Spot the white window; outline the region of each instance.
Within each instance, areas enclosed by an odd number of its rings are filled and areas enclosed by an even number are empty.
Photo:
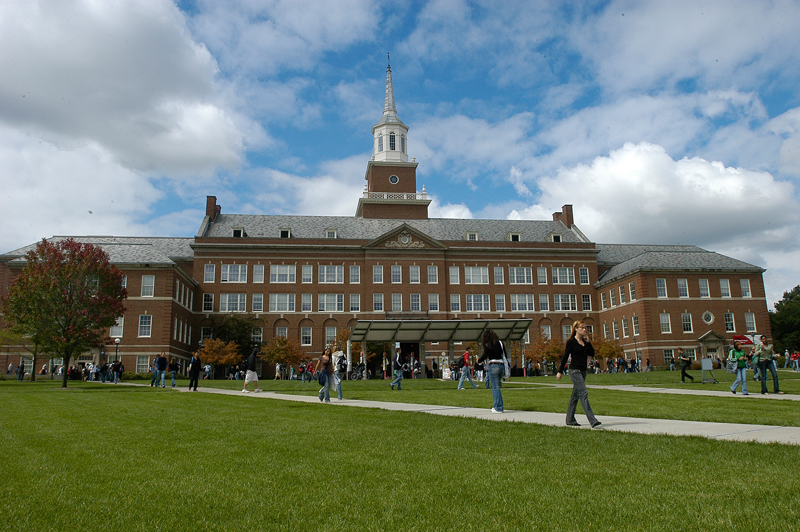
[[[374,265],[373,268],[373,283],[375,284],[379,284],[383,283],[383,266],[379,265]]]
[[[566,341],[567,340],[569,339],[572,333],[572,326],[567,324],[563,325],[562,326],[562,339]]]
[[[513,294],[510,296],[511,312],[522,312],[535,311],[535,300],[533,294]]]
[[[421,281],[420,267],[413,265],[409,267],[409,283],[414,284],[419,284]]]
[[[326,229],[325,232],[325,237],[329,239],[336,239],[337,237],[337,230],[335,229]]]
[[[138,337],[151,337],[152,321],[152,315],[140,315],[139,320]]]
[[[506,308],[505,307],[505,296],[502,294],[496,294],[495,297],[495,308],[496,312],[505,312]]]
[[[142,278],[141,293],[141,297],[154,297],[154,289],[155,275],[143,275]]]
[[[203,296],[203,312],[213,312],[214,308],[214,294],[205,293]]]
[[[554,297],[554,311],[577,311],[577,298],[575,294],[564,294],[560,295],[556,294]]]
[[[627,319],[623,317],[622,322],[622,327],[623,337],[625,338],[629,337],[629,324]]]
[[[574,272],[574,268],[560,267],[553,267],[552,272],[553,284],[575,284]]]
[[[681,298],[689,298],[688,283],[687,279],[677,279],[678,287],[678,296]]]
[[[552,338],[551,333],[551,326],[549,325],[544,325],[540,326],[540,333],[542,337],[546,340],[550,340]]]
[[[459,272],[459,268],[454,266],[450,266],[452,267],[449,267],[449,282],[451,285],[455,285],[460,283]]]
[[[509,267],[509,284],[532,284],[532,268],[528,267]]]
[[[466,294],[466,312],[490,312],[490,298],[489,294]]]
[[[636,300],[636,294],[635,283],[636,282],[632,281],[629,284],[629,290],[630,300],[632,301]]]
[[[339,284],[344,283],[344,265],[331,265],[325,266],[323,265],[318,267],[319,272],[318,277],[318,282],[321,284]]]
[[[260,345],[263,340],[263,327],[256,327],[252,329],[251,338],[251,342],[256,345]]]
[[[610,335],[609,330],[609,325],[608,323],[604,323],[603,326],[603,334],[605,339],[609,339]]]
[[[625,304],[626,302],[626,296],[625,287],[620,285],[619,290],[620,300],[620,304]]]
[[[746,332],[751,333],[756,333],[755,313],[744,313],[746,329]]]
[[[263,312],[263,294],[252,294],[252,312]]]
[[[667,292],[666,279],[662,278],[656,278],[657,297],[662,298],[667,298]]]
[[[260,264],[253,265],[253,283],[264,283],[264,265]]]
[[[465,272],[465,284],[489,284],[488,267],[470,267],[468,266],[464,268]]]
[[[450,311],[453,312],[460,312],[460,296],[457,294],[451,294],[450,299]]]
[[[607,293],[609,293],[611,305],[613,307],[617,305],[616,298],[616,293],[614,289],[613,288]]]
[[[109,336],[113,338],[119,338],[123,337],[124,323],[124,316],[116,318],[116,324],[110,328],[110,332]]]
[[[311,312],[313,305],[313,298],[312,294],[301,294],[301,312]]]
[[[496,285],[500,285],[504,284],[504,269],[501,267],[494,267],[493,271],[494,273],[494,284]]]
[[[378,312],[383,312],[384,308],[384,294],[373,294],[373,311]]]
[[[285,337],[284,338],[288,336],[288,328],[283,326],[278,326],[280,327],[276,327],[275,337],[279,337]]]
[[[215,283],[215,264],[204,264],[204,283]]]
[[[350,278],[349,282],[352,284],[360,284],[360,265],[350,265]]]
[[[690,313],[682,313],[681,315],[682,329],[684,333],[689,333],[693,332],[692,325],[692,319]]]
[[[428,303],[429,311],[435,312],[439,312],[439,294],[428,294]]]
[[[360,294],[350,294],[350,312],[360,312]]]
[[[467,232],[466,236],[466,240],[471,241],[477,241],[478,239],[478,233],[474,232]]]
[[[579,268],[579,272],[580,284],[588,284],[590,283],[589,276],[589,269],[584,267],[580,267],[582,268]]]
[[[201,327],[201,341],[204,341],[212,338],[213,336],[211,327]]]
[[[313,265],[303,265],[301,272],[301,282],[305,284],[313,283]]]
[[[127,288],[127,275],[123,275],[121,283],[122,287],[123,288]]]
[[[420,294],[410,294],[410,310],[413,312],[417,312],[421,311],[421,309]]]
[[[296,301],[295,294],[288,294],[271,293],[269,296],[269,308],[270,312],[280,313],[289,312],[294,312],[295,310]]]
[[[661,334],[671,334],[671,328],[670,315],[667,313],[662,313],[659,315]]]
[[[399,265],[391,265],[391,284],[402,284],[402,267]]]
[[[548,283],[547,278],[547,268],[545,267],[538,267],[537,270],[537,283],[540,285],[545,285]]]
[[[139,355],[136,359],[136,373],[147,373],[150,369],[150,357],[147,355]],[[109,356],[109,363],[111,359],[114,355]]]
[[[721,297],[729,298],[731,297],[729,280],[727,279],[720,279],[720,285]]]
[[[274,264],[270,266],[270,283],[296,283],[296,265],[278,265]]]
[[[223,264],[221,268],[221,283],[247,283],[247,264]]]
[[[392,311],[395,312],[402,312],[402,294],[394,293],[392,295]]]
[[[319,294],[318,298],[319,304],[317,309],[321,312],[344,312],[344,294]]]
[[[699,294],[701,298],[709,298],[710,296],[709,284],[708,279],[699,279]]]
[[[539,311],[545,311],[545,312],[549,311],[549,296],[546,294],[540,294],[539,297]]]
[[[735,332],[735,328],[734,315],[733,313],[724,313],[725,331],[728,332]]]
[[[619,327],[618,323],[615,319],[612,323],[614,339],[619,339]]]
[[[582,310],[585,311],[590,311],[592,310],[591,305],[591,295],[589,294],[582,294],[581,299],[582,297]]]
[[[220,312],[246,312],[246,294],[220,294]]]
[[[751,295],[750,284],[749,279],[740,279],[740,282],[742,297],[747,298],[751,297]]]
[[[634,336],[639,336],[640,332],[639,327],[639,323],[638,316],[633,316],[632,319],[633,328],[633,332]]]
[[[607,297],[606,292],[602,292],[601,295],[601,302],[602,308],[604,311],[607,307]]]
[[[329,346],[334,344],[336,340],[336,326],[329,326],[325,328],[325,344]]]
[[[312,327],[301,327],[301,346],[308,346],[312,345]]]
[[[428,277],[428,284],[438,284],[438,267],[432,265],[427,267]]]

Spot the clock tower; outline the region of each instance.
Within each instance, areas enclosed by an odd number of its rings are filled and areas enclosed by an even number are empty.
[[[393,87],[391,67],[387,67],[386,87],[383,116],[372,128],[373,140],[373,154],[367,168],[365,178],[366,182],[363,196],[359,200],[356,216],[363,218],[394,219],[428,219],[427,209],[430,202],[424,188],[421,194],[416,192],[416,168],[418,163],[413,159],[409,162],[407,153],[408,141],[408,128],[397,116]]]

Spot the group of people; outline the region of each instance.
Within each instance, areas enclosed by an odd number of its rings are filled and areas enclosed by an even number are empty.
[[[169,371],[171,378],[171,386],[176,387],[176,377],[181,368],[180,363],[171,356],[167,359],[164,352],[161,352],[158,357],[155,357],[152,362],[150,369],[152,376],[150,386],[160,387],[165,388],[165,380],[167,371]]]
[[[769,344],[766,336],[762,335],[759,344],[750,349],[746,354],[739,341],[735,341],[733,347],[730,351],[729,359],[736,361],[736,379],[730,388],[733,395],[741,383],[742,395],[748,395],[746,372],[749,363],[757,370],[754,379],[761,381],[761,395],[768,395],[767,386],[767,370],[771,373],[773,381],[773,390],[775,394],[784,394],[780,391],[776,367],[776,361],[778,357],[775,352],[773,346]]]

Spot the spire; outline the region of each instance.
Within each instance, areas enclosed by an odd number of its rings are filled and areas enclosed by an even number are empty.
[[[398,118],[396,110],[391,67],[389,62],[386,73],[386,87],[383,113],[380,119],[372,128],[373,138],[373,155],[372,160],[378,162],[408,162],[407,147],[408,127]]]
[[[386,84],[385,101],[383,113],[385,115],[391,114],[396,116],[396,110],[392,79],[391,68],[390,63],[387,67],[387,75]],[[388,59],[388,53],[387,56]]]

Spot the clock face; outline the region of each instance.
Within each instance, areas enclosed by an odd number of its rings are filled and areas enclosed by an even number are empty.
[[[389,180],[391,184],[397,184],[399,180],[398,176],[394,175],[390,176]]]

